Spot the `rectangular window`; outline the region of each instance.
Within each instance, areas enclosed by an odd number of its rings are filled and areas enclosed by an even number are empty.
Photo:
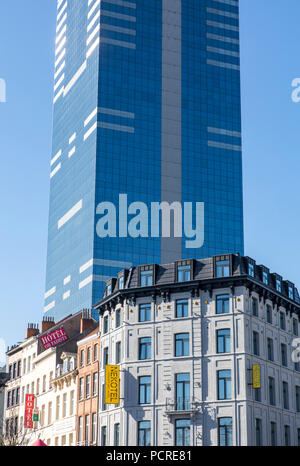
[[[190,427],[191,421],[188,419],[179,419],[175,420],[175,445],[178,446],[190,446]]]
[[[105,367],[107,364],[108,366],[109,360],[108,347],[105,347],[103,350],[103,366]]]
[[[97,415],[98,414],[94,413],[92,415],[92,442],[94,446],[96,443],[97,426]]]
[[[91,376],[89,375],[87,376],[86,377],[86,398],[89,398],[91,393],[91,386],[90,388],[91,382]]]
[[[271,436],[271,446],[277,446],[277,427],[275,422],[271,422],[270,424]]]
[[[90,417],[91,416],[87,415],[85,417],[85,445],[87,445],[88,447],[90,440]]]
[[[281,361],[283,366],[287,367],[287,346],[285,344],[281,344]]]
[[[120,446],[120,425],[121,424],[118,423],[114,424],[114,446]]]
[[[43,378],[43,393],[47,392],[46,391],[46,375],[44,375]]]
[[[275,381],[273,377],[269,377],[269,399],[270,405],[275,406],[276,402],[275,395]]]
[[[51,371],[49,377],[49,391],[52,387],[52,383],[53,375],[53,371]]]
[[[151,337],[145,337],[139,339],[139,358],[140,360],[151,359]]]
[[[300,387],[298,386],[295,387],[296,404],[296,411],[299,412],[300,412]]]
[[[282,330],[286,330],[286,325],[285,316],[284,312],[280,312],[280,327]]]
[[[176,303],[176,318],[188,317],[188,300],[177,300]]]
[[[70,433],[69,436],[69,446],[73,446],[73,433]]]
[[[151,425],[150,421],[141,421],[139,422],[138,423],[138,446],[150,446],[151,444]]]
[[[293,319],[293,334],[297,336],[298,336],[298,320],[294,318]]]
[[[218,295],[216,299],[216,313],[218,314],[229,313],[229,295]]]
[[[79,383],[79,398],[81,401],[84,397],[84,378],[82,378],[84,377],[80,378]]]
[[[278,279],[276,281],[276,290],[281,293],[282,290],[281,281],[282,280]]]
[[[287,382],[283,382],[282,384],[283,396],[283,408],[287,410],[289,409],[289,403],[288,388],[288,384]]]
[[[232,395],[231,394],[231,370],[221,370],[217,372],[218,378],[218,399],[220,400],[227,399],[231,399]]]
[[[253,354],[259,356],[259,333],[255,331],[253,331]]]
[[[40,422],[41,426],[44,426],[45,422],[45,405],[42,405],[41,413],[41,417]]]
[[[64,419],[67,415],[67,394],[65,394],[67,393],[63,394],[63,417]]]
[[[98,360],[99,345],[97,344],[95,344],[93,350],[93,354],[94,352],[93,358],[94,362]]]
[[[289,286],[288,290],[289,298],[289,299],[294,300],[294,292],[293,287]]]
[[[40,387],[40,380],[38,377],[36,384],[36,395],[39,395]]]
[[[119,290],[125,289],[124,288],[124,276],[121,276],[118,281],[118,286]]]
[[[88,347],[87,350],[87,364],[90,364],[91,362],[91,347]]]
[[[273,340],[271,338],[267,338],[267,346],[268,360],[270,361],[274,361],[274,349]]]
[[[151,304],[143,304],[139,305],[139,322],[142,322],[151,321]]]
[[[20,400],[19,397],[20,399],[20,390],[19,386],[16,390],[16,405],[18,405]]]
[[[191,265],[189,264],[185,265],[177,265],[177,281],[180,282],[190,281],[191,279]]]
[[[189,354],[189,334],[187,333],[184,333],[180,334],[176,334],[175,337],[175,356],[177,357],[184,356],[188,356]]]
[[[230,329],[220,329],[222,330],[217,330],[217,353],[230,353],[231,349]]]
[[[140,285],[141,287],[152,286],[153,284],[153,270],[141,270],[140,273]]]
[[[74,390],[70,392],[70,416],[74,415],[74,410],[75,396],[75,392]]]
[[[103,334],[109,333],[108,332],[108,316],[105,316],[103,319]]]
[[[115,317],[116,319],[115,324],[116,328],[120,327],[121,323],[121,309],[117,309],[116,311],[116,315]]]
[[[81,444],[81,443],[83,439],[82,440],[83,428],[83,418],[81,415],[78,419],[78,443]]]
[[[176,410],[181,411],[189,410],[190,408],[190,374],[188,373],[183,373],[179,374],[176,374]]]
[[[84,365],[84,350],[81,350],[80,353],[80,366],[83,367]]]
[[[267,305],[266,308],[267,322],[271,324],[272,324],[272,307],[269,305]]]
[[[229,277],[230,275],[230,264],[229,260],[224,260],[222,261],[216,261],[216,277]]]
[[[116,364],[120,364],[121,360],[121,342],[117,342],[116,345]]]
[[[106,446],[107,442],[107,428],[106,426],[102,426],[101,431],[101,444],[102,446]]]
[[[262,446],[262,423],[261,419],[257,418],[255,419],[255,423],[256,441],[256,446]]]
[[[59,420],[60,412],[60,396],[57,396],[56,399],[56,420]]]
[[[284,445],[286,446],[290,446],[290,427],[289,425],[285,425],[284,428]]]
[[[221,446],[232,446],[233,444],[233,435],[232,422],[232,418],[230,417],[225,417],[221,418],[218,418],[218,445]]]
[[[254,277],[255,275],[255,273],[254,264],[250,263],[248,265],[248,272],[249,276]]]
[[[21,361],[20,359],[17,363],[17,377],[20,377],[21,375]]]
[[[11,404],[11,394],[10,390],[7,394],[7,408],[10,408]]]
[[[252,298],[252,315],[257,317],[258,315],[258,300],[256,298]]]
[[[254,391],[254,398],[256,402],[261,402],[261,388],[255,388]]]
[[[263,272],[263,283],[267,285],[269,284],[269,282],[268,273],[264,271]]]
[[[151,402],[151,376],[141,376],[143,377],[139,377],[139,404],[150,404]]]
[[[98,392],[98,372],[95,372],[93,375],[93,396],[97,396]]]

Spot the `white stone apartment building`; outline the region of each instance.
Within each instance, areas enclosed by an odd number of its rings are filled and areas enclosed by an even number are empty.
[[[299,332],[300,301],[298,291],[292,283],[269,271],[266,267],[257,265],[253,259],[235,254],[199,260],[187,260],[165,265],[152,265],[125,270],[107,283],[103,300],[95,306],[100,312],[101,343],[101,357],[100,380],[104,380],[104,364],[119,364],[121,376],[121,405],[104,405],[104,387],[101,387],[99,445],[181,445],[300,445],[300,379],[299,364],[292,361],[292,345]],[[253,388],[253,365],[260,367],[260,388]]]

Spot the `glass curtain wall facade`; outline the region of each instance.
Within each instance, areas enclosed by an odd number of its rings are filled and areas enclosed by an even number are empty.
[[[54,94],[53,150],[51,159],[49,227],[44,313],[59,318],[83,308],[89,308],[102,297],[105,281],[123,268],[150,263],[164,263],[191,257],[199,258],[231,252],[243,254],[243,221],[240,97],[238,1],[234,0],[100,0],[58,0],[57,7]],[[204,202],[204,241],[201,247],[188,249],[186,236],[175,237],[171,227],[171,238],[151,235],[151,203],[164,201],[169,203]],[[139,237],[129,236],[128,222],[140,211],[136,201],[148,207],[148,237],[143,230]],[[116,208],[116,230],[111,236],[99,237],[98,223],[112,205]],[[124,213],[131,204],[127,218]]]

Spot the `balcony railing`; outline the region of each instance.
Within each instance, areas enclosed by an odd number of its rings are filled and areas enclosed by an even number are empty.
[[[166,412],[169,414],[189,413],[193,413],[197,411],[198,411],[199,402],[195,401],[195,400],[188,397],[184,398],[179,397],[175,399],[166,399]]]

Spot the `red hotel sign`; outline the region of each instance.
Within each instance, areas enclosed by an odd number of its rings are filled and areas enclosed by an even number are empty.
[[[25,428],[33,428],[33,420],[34,400],[34,395],[30,395],[28,394],[26,395],[25,406],[25,411],[24,424]]]
[[[63,342],[68,340],[68,338],[65,331],[63,327],[59,329],[44,336],[40,338],[45,349],[47,349],[55,346]]]

